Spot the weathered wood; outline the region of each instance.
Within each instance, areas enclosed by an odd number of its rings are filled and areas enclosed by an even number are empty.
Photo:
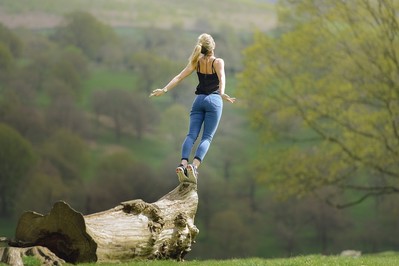
[[[82,214],[72,209],[68,204],[62,201],[55,203],[48,215],[44,215],[34,212],[25,212],[20,218],[17,226],[15,238],[16,238],[16,246],[24,247],[31,246],[44,246],[48,248],[65,261],[74,263],[82,261],[96,261],[96,244],[91,237],[87,233],[84,218]]]
[[[42,265],[62,265],[65,261],[59,258],[52,252],[48,249],[44,247],[38,246],[33,247],[25,248],[10,247],[6,247],[0,248],[0,261],[13,266],[22,266],[24,265],[23,261],[23,257],[29,256],[33,256],[39,259]]]
[[[194,224],[194,219],[198,203],[198,197],[195,184],[183,183],[156,202],[151,204],[145,202],[141,200],[134,200],[122,203],[118,206],[108,211],[85,216],[87,231],[98,245],[96,253],[99,261],[104,261],[137,258],[147,258],[151,259],[160,258],[174,259],[181,260],[186,253],[190,251],[191,245],[197,235],[198,231]]]
[[[183,260],[184,256],[189,252],[199,231],[194,224],[194,220],[198,204],[197,183],[182,182],[173,190],[154,203],[147,203],[139,199],[125,202],[109,210],[85,216],[74,210],[66,202],[56,202],[48,215],[43,215],[33,212],[26,212],[21,216],[17,226],[16,235],[16,241],[11,245],[16,246],[42,246],[46,247],[67,262],[73,263],[88,262],[121,261],[135,258],[152,259],[170,259]]]

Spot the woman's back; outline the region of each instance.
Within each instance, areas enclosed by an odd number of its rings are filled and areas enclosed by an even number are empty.
[[[216,73],[214,66],[214,64],[216,59],[215,57],[211,57],[203,56],[199,59],[197,67],[197,72],[199,72],[203,74],[212,74]]]
[[[214,57],[209,57],[203,56],[198,62],[197,68],[197,72],[199,83],[196,89],[195,94],[200,95],[198,94],[203,94],[207,95],[215,93],[219,93],[218,88],[219,90],[219,79],[214,67],[214,62],[215,64],[216,58]]]

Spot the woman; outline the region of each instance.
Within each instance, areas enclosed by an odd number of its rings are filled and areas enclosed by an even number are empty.
[[[204,158],[208,150],[213,137],[217,129],[221,117],[223,106],[223,99],[233,104],[236,100],[225,93],[225,78],[224,63],[223,59],[214,56],[215,43],[211,35],[203,33],[198,37],[198,41],[189,59],[188,65],[162,89],[155,89],[149,96],[160,96],[166,93],[172,89],[184,79],[195,71],[197,72],[199,83],[195,92],[196,96],[193,102],[190,114],[190,122],[189,131],[182,145],[182,156],[180,165],[175,169],[181,183],[186,180],[196,182],[198,174],[197,170]],[[197,148],[192,164],[189,164],[189,156],[203,124],[203,134],[200,143]]]

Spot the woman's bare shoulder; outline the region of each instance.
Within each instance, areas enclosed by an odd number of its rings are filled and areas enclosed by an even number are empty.
[[[221,58],[216,58],[214,62],[214,65],[219,66],[224,66],[224,60]]]

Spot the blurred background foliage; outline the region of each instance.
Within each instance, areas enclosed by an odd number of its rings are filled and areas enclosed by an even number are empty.
[[[393,0],[315,1],[275,1],[235,0],[214,1],[150,0],[145,2],[137,0],[107,1],[2,0],[0,8],[0,236],[13,237],[18,216],[27,209],[46,214],[56,200],[64,200],[86,215],[113,207],[122,201],[139,198],[149,202],[155,201],[178,185],[174,169],[180,158],[180,146],[186,133],[189,110],[197,80],[195,74],[164,97],[149,100],[149,91],[164,85],[185,66],[199,33],[212,33],[217,44],[216,55],[226,60],[227,93],[239,97],[237,105],[226,104],[219,130],[200,172],[199,187],[200,200],[196,223],[201,231],[190,258],[275,257],[311,253],[337,253],[344,249],[357,249],[368,252],[398,249],[398,203],[399,87],[398,2]]]

